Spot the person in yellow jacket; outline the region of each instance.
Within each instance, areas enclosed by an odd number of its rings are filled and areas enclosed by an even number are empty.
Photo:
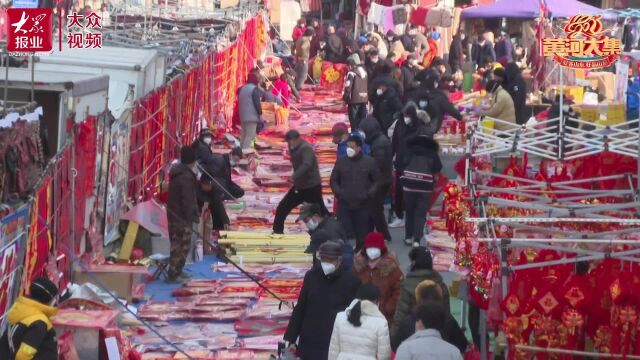
[[[43,277],[33,281],[30,287],[30,297],[20,296],[12,306],[7,315],[8,326],[0,340],[0,359],[17,360],[58,360],[58,355],[56,334],[50,319],[58,311],[53,307],[58,291],[57,286],[47,278]]]

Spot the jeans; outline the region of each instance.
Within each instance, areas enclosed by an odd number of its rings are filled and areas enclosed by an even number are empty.
[[[253,143],[256,136],[257,123],[242,123],[241,126],[242,131],[241,132],[241,137],[240,141],[242,149],[248,149],[252,148]]]
[[[348,115],[350,126],[352,132],[358,130],[361,122],[367,115],[367,109],[366,104],[349,104],[348,107]]]
[[[273,225],[273,232],[277,234],[284,234],[284,223],[287,217],[293,209],[303,203],[303,202],[320,204],[324,215],[329,214],[324,204],[321,185],[318,185],[307,189],[300,189],[298,190],[292,187],[280,202],[277,207]]]
[[[371,217],[376,230],[384,235],[385,239],[391,241],[391,236],[388,227],[384,211],[384,203],[386,195],[390,187],[390,184],[388,184],[380,187],[374,196],[373,202],[371,208]]]
[[[301,90],[308,76],[308,60],[306,60],[298,59],[296,65],[295,69],[296,77],[296,89]]]
[[[404,190],[404,198],[406,210],[405,227],[405,239],[412,239],[416,242],[420,242],[424,234],[424,228],[426,221],[428,207],[431,201],[432,192],[418,192],[408,191]]]
[[[364,242],[364,239],[368,233],[372,231],[370,219],[370,213],[367,207],[358,209],[349,209],[342,200],[338,206],[338,220],[347,234],[356,238],[356,252],[360,250]]]

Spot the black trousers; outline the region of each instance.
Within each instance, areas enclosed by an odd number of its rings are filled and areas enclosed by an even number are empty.
[[[372,231],[372,225],[370,221],[370,214],[369,207],[367,207],[356,209],[350,209],[345,205],[343,201],[339,201],[338,206],[338,220],[349,237],[350,236],[355,237],[356,241],[356,252],[361,249],[365,238],[368,233]]]
[[[371,217],[376,230],[384,235],[385,239],[390,241],[391,237],[387,223],[386,218],[384,211],[384,202],[387,194],[391,184],[381,186],[378,190],[374,196],[371,208]]]
[[[329,213],[324,204],[321,185],[319,185],[305,189],[299,189],[291,188],[280,202],[277,207],[273,225],[273,232],[277,234],[284,234],[284,223],[287,217],[293,209],[304,202],[311,203],[316,203],[320,205],[322,210],[325,215]]]
[[[351,130],[352,132],[358,130],[361,122],[367,115],[367,111],[366,104],[348,104],[348,117],[350,124]]]
[[[424,228],[427,216],[427,210],[431,200],[432,192],[418,192],[404,191],[404,197],[406,209],[405,228],[405,239],[412,239],[416,242],[419,242],[422,238],[424,234]]]
[[[404,196],[400,178],[402,172],[397,170],[396,169],[395,176],[395,189],[392,203],[392,207],[395,214],[398,219],[404,219]]]

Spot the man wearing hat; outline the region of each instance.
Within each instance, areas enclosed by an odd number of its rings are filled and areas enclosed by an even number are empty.
[[[368,79],[367,72],[361,64],[361,60],[357,54],[352,54],[347,60],[347,64],[349,67],[349,71],[346,76],[345,81],[345,86],[342,99],[348,106],[348,114],[351,130],[357,130],[361,121],[367,115],[368,91]]]
[[[315,265],[305,275],[301,291],[288,325],[284,338],[293,347],[297,340],[298,355],[301,359],[310,360],[326,360],[328,356],[328,351],[334,323],[337,313],[344,310],[354,298],[361,282],[352,271],[345,270],[342,261],[342,245],[333,241],[326,241],[319,247],[317,255],[320,263]]]
[[[284,223],[287,217],[293,209],[304,202],[319,204],[323,213],[328,214],[322,195],[321,179],[319,171],[318,160],[311,145],[302,138],[297,130],[291,130],[286,133],[285,138],[288,145],[290,160],[293,166],[293,173],[291,178],[293,185],[278,205],[275,216],[273,226],[273,232],[276,234],[284,234]]]
[[[327,241],[333,241],[340,242],[343,248],[342,257],[342,263],[345,270],[351,269],[354,255],[353,248],[348,242],[346,233],[338,221],[333,217],[322,213],[321,207],[317,204],[304,204],[301,210],[297,221],[303,221],[309,231],[311,241],[305,252],[313,254],[315,264],[317,260],[316,253],[321,245]]]
[[[58,291],[57,287],[49,278],[42,277],[36,279],[30,284],[30,297],[20,296],[13,305],[7,314],[8,327],[0,340],[0,359],[14,360],[57,360],[58,356],[56,334],[50,319],[58,311],[53,307]]]
[[[182,273],[186,260],[186,256],[190,249],[193,229],[193,224],[198,222],[199,213],[197,203],[197,191],[198,181],[195,174],[196,156],[194,149],[190,146],[183,146],[180,152],[180,163],[173,166],[170,171],[170,177],[167,208],[167,217],[169,229],[169,234],[171,246],[170,253],[168,277],[168,281],[173,282],[189,279],[187,275]]]

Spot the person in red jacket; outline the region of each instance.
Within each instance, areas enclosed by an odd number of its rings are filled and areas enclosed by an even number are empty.
[[[300,18],[297,22],[297,25],[293,28],[292,39],[294,44],[300,37],[304,36],[307,26],[306,28],[306,23],[304,18]]]

